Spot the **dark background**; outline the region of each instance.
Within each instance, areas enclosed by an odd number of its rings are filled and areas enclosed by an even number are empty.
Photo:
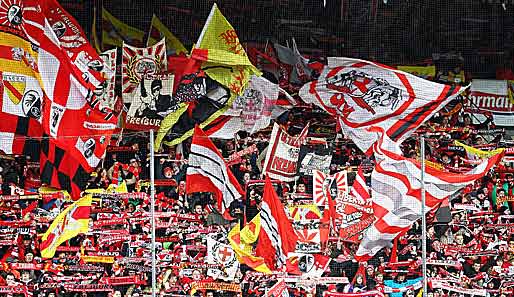
[[[388,64],[422,64],[430,61],[434,54],[454,53],[463,57],[464,69],[475,78],[495,78],[495,69],[503,67],[512,68],[514,41],[514,0],[388,0],[386,5],[383,0],[326,0],[326,8],[322,0],[220,0],[216,3],[236,30],[244,45],[264,47],[267,42],[278,42],[284,45],[294,37],[302,54],[356,57],[373,60]],[[164,0],[58,0],[81,23],[86,32],[90,34],[94,13],[94,7],[104,7],[122,21],[144,31],[148,31],[153,12],[188,48],[196,41],[214,1],[210,0],[171,1]],[[96,9],[99,17],[101,9]],[[506,3],[504,10],[501,3]]]

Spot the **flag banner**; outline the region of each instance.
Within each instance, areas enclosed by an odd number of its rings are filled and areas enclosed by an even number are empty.
[[[87,195],[72,204],[61,212],[54,220],[46,232],[41,239],[41,254],[42,258],[51,258],[53,257],[58,246],[62,243],[76,236],[81,233],[87,233],[89,229],[89,218],[92,199],[92,195]]]
[[[259,212],[250,222],[246,224],[240,232],[240,237],[241,241],[247,244],[251,244],[255,242],[258,238],[259,232],[260,234],[261,224],[261,217]]]
[[[234,278],[239,268],[239,263],[236,257],[236,255],[231,246],[219,242],[208,236],[207,237],[207,253],[206,262],[209,264],[220,264],[223,268],[222,270],[214,268],[208,269],[207,275],[211,276],[215,279],[220,279],[228,281],[234,280]]]
[[[495,125],[502,126],[510,126],[512,123],[513,110],[514,103],[509,98],[509,89],[507,80],[499,80],[473,79],[471,86],[470,91],[464,106],[464,111],[469,112],[474,114],[473,121],[476,124],[486,121],[488,114],[492,114]]]
[[[284,207],[275,191],[270,178],[266,175],[263,197],[261,204],[261,230],[256,250],[256,255],[263,257],[267,266],[271,269],[280,268],[285,265],[287,253],[292,252],[295,250],[298,237],[294,231],[292,225],[285,212]]]
[[[338,233],[341,240],[357,243],[361,240],[363,232],[374,222],[375,217],[374,217],[371,203],[371,199],[369,199],[364,203],[360,200],[345,193],[339,194],[339,192],[335,200],[337,217],[336,218],[336,224]]]
[[[265,297],[288,297],[290,296],[288,290],[287,291],[287,286],[284,280],[282,278],[265,293]]]
[[[323,297],[383,297],[385,296],[383,292],[376,290],[372,291],[369,291],[357,293],[349,293],[329,292],[325,292],[323,293]]]
[[[409,229],[415,221],[421,218],[421,184],[420,180],[421,172],[421,165],[417,160],[406,158],[388,149],[395,148],[395,144],[385,136],[384,130],[376,129],[381,137],[381,141],[373,146],[377,163],[371,177],[372,186],[371,187],[373,211],[376,218],[374,222],[366,231],[356,254],[356,259],[362,261],[370,258],[401,233]],[[462,173],[453,173],[442,171],[426,166],[425,180],[426,200],[426,213],[432,211],[452,195],[467,185],[484,176],[503,157],[503,152],[484,161],[473,169]]]
[[[241,288],[240,284],[232,283],[215,282],[209,281],[202,281],[198,282],[192,282],[191,284],[191,288],[190,295],[196,294],[195,293],[199,290],[213,290],[217,292],[221,291],[236,292],[241,292]]]
[[[233,250],[236,254],[237,258],[240,263],[248,266],[254,270],[266,274],[271,274],[271,270],[267,266],[263,258],[252,255],[252,246],[242,241],[240,229],[240,225],[236,224],[229,232],[227,236],[229,242]],[[248,240],[251,241],[252,239]],[[260,233],[260,227],[259,230]]]
[[[279,87],[263,77],[252,75],[248,83],[248,85],[241,96],[236,97],[231,108],[224,113],[228,115],[240,118],[242,125],[240,129],[253,134],[269,126],[272,115],[272,110],[277,100],[279,93]]]
[[[187,50],[177,37],[162,23],[156,15],[152,16],[150,31],[149,32],[147,44],[148,47],[153,45],[164,38],[165,38],[166,42],[166,46],[167,56],[183,54],[187,54]]]
[[[160,126],[163,116],[149,112],[157,110],[157,102],[161,96],[162,107],[174,105],[171,99],[171,93],[160,95],[164,86],[167,93],[173,84],[170,85],[169,80],[173,81],[173,77],[161,76],[167,69],[167,64],[164,39],[153,46],[145,48],[138,48],[123,44],[122,57],[122,96],[124,105],[129,111],[125,120],[125,125],[133,129],[144,129]],[[154,116],[150,118],[147,116],[143,117],[142,114],[135,116],[136,112],[141,105],[143,107],[140,113],[149,105],[148,114]],[[151,81],[149,86],[144,83],[146,76],[148,81]],[[169,82],[164,85],[163,80]],[[151,83],[155,83],[153,90]],[[154,89],[156,93],[151,93]]]
[[[99,109],[102,110],[106,108],[114,111],[116,108],[115,103],[116,105],[115,84],[116,75],[112,75],[109,79],[105,80],[95,91],[96,98],[100,101],[99,105]],[[103,63],[103,68],[101,72],[110,71],[115,74],[117,63],[117,49],[113,49],[104,52],[100,54],[100,58],[102,59]]]
[[[321,277],[324,272],[327,268],[330,262],[331,258],[328,257],[321,254],[290,253],[289,253],[287,263],[288,261],[287,271],[292,274],[302,275],[302,277],[318,278]]]
[[[308,131],[308,124],[298,136],[291,136],[276,123],[275,122],[270,139],[270,143],[267,152],[263,169],[263,173],[268,174],[271,178],[280,180],[286,182],[294,181],[296,178],[298,158],[299,156],[300,147],[305,141]]]
[[[311,253],[320,252],[321,248],[320,241],[320,219],[316,220],[297,220],[293,221],[292,225],[295,232],[298,238],[298,241],[294,251],[299,252]]]
[[[239,199],[244,192],[232,172],[228,167],[218,149],[197,125],[191,147],[191,151],[189,157],[186,179],[186,194],[198,192],[213,192],[217,200],[217,206],[221,213],[225,212],[233,201]]]
[[[327,205],[328,201],[328,194],[332,197],[336,197],[345,195],[348,191],[347,171],[338,172],[332,175],[328,175],[318,170],[313,170],[313,197],[314,203],[318,206],[323,208]]]
[[[101,83],[105,78],[109,79],[115,75],[115,71],[111,71],[109,67],[105,68],[96,49],[88,42],[87,37],[78,22],[67,12],[63,8],[56,0],[46,0],[40,2],[41,9],[58,40],[59,44],[65,51],[73,63],[82,71],[87,75],[87,80],[92,80],[95,85]]]
[[[223,15],[215,3],[213,6],[195,47],[192,53],[192,57],[203,62],[202,67],[210,77],[230,89],[231,93],[235,95],[242,95],[245,88],[252,74],[260,75],[259,70],[251,64],[245,51],[239,40],[236,32],[232,26]]]
[[[339,125],[346,137],[350,138],[364,153],[371,154],[370,148],[377,139],[377,133],[371,133],[367,129],[372,126],[383,128],[391,139],[399,144],[448,102],[464,91],[465,87],[444,85],[422,79],[410,74],[376,63],[357,59],[328,57],[328,65],[324,69],[318,80],[304,85],[300,91],[300,97],[307,103],[313,103],[332,115],[338,117]]]
[[[163,121],[156,136],[155,147],[157,150],[162,142],[169,146],[173,146],[178,144],[190,137],[193,133],[195,125],[200,125],[206,132],[210,136],[223,138],[227,135],[233,135],[234,130],[226,131],[231,128],[239,130],[239,123],[236,128],[230,125],[226,125],[230,118],[221,116],[229,107],[230,99],[230,90],[214,80],[208,77],[204,71],[198,69],[197,71],[183,76],[174,94],[174,99],[181,107],[175,112],[170,113]],[[218,120],[219,116],[224,118]]]
[[[459,146],[464,148],[470,160],[481,159],[489,158],[502,152],[504,149],[501,148],[488,151],[481,150],[464,144],[456,140],[454,142],[456,146]]]
[[[432,80],[435,77],[436,73],[436,67],[435,65],[427,66],[415,66],[401,65],[396,67],[398,68],[396,69],[412,74],[421,78],[426,79]]]
[[[299,155],[299,159],[297,167],[297,174],[302,175],[308,175],[312,176],[314,170],[317,170],[327,174],[330,172],[330,166],[332,159],[332,146],[327,144],[323,138],[322,144],[302,144],[300,148]]]
[[[269,55],[251,46],[248,50],[248,55],[253,65],[254,65],[260,70],[268,73],[273,75],[277,81],[279,81],[280,75],[280,69],[279,62],[274,58],[274,54]]]
[[[147,75],[142,77],[139,83],[139,87],[133,91],[131,95],[132,99],[126,118],[125,125],[126,128],[136,130],[143,130],[158,129],[162,121],[167,115],[180,109],[180,105],[172,99],[174,75],[162,74],[155,74],[153,75]]]
[[[300,86],[307,82],[312,80],[313,76],[313,70],[308,66],[305,58],[301,56],[296,47],[292,49],[286,47],[279,44],[274,44],[274,48],[277,56],[277,59],[280,63],[281,72],[286,72],[282,74],[282,78],[288,83],[296,86]],[[283,85],[287,88],[289,88],[289,85]]]
[[[119,47],[121,48],[124,44],[128,44],[135,47],[144,47],[144,37],[145,33],[140,30],[130,26],[117,19],[104,8],[102,8],[102,46],[104,50],[111,47]]]
[[[508,94],[510,102],[514,104],[514,80],[509,80],[507,84],[508,84]]]

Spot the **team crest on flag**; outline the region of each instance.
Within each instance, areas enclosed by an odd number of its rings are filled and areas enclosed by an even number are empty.
[[[19,104],[22,98],[23,94],[25,94],[26,81],[26,77],[22,75],[12,74],[10,75],[5,73],[2,77],[4,87],[8,97],[15,104]]]
[[[239,267],[239,263],[235,253],[231,246],[219,242],[210,237],[207,237],[207,263],[212,264],[219,264],[224,268],[220,269],[210,268],[207,273],[207,274],[216,278],[220,278],[226,280],[233,280],[237,271]]]
[[[113,75],[98,86],[94,92],[97,98],[100,102],[99,110],[106,108],[111,110],[115,110],[116,97],[115,94],[115,75]],[[115,74],[116,70],[117,49],[113,49],[102,53],[99,55],[103,62],[102,72],[106,72],[109,71]]]

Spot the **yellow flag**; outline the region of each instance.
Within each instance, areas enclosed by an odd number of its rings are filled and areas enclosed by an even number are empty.
[[[261,219],[260,212],[247,224],[246,224],[240,232],[240,237],[241,241],[247,244],[251,244],[255,242],[257,239],[260,232],[261,226]]]
[[[130,45],[137,47],[144,47],[144,37],[145,33],[138,29],[128,25],[116,18],[112,15],[104,8],[102,8],[102,40],[103,48],[110,47],[122,47],[124,42]]]
[[[436,68],[433,64],[432,66],[397,66],[398,69],[402,71],[407,72],[420,77],[435,77],[436,73]]]
[[[251,253],[251,245],[248,245],[241,242],[240,233],[240,228],[238,223],[231,230],[228,234],[228,239],[231,246],[234,251],[239,262],[248,266],[256,271],[271,274],[271,271],[265,263],[262,257],[253,256]]]
[[[46,232],[42,237],[40,246],[42,258],[51,258],[53,257],[58,246],[64,242],[82,233],[87,233],[89,229],[89,219],[92,200],[92,195],[86,195],[69,206],[60,213],[54,220]]]
[[[470,146],[464,144],[456,140],[454,145],[461,146],[465,149],[467,153],[475,156],[481,159],[489,158],[498,154],[502,152],[505,149],[501,148],[489,151],[480,150]]]
[[[507,82],[508,90],[508,96],[510,101],[514,104],[514,80],[510,80]]]
[[[261,75],[260,71],[252,65],[234,29],[222,14],[215,3],[214,4],[206,22],[196,45],[196,50],[193,50],[192,57],[205,61],[202,66],[208,75],[212,78],[230,89],[232,93],[238,95],[242,94],[252,74]]]
[[[155,44],[163,38],[167,39],[166,40],[166,47],[168,54],[179,54],[183,53],[187,54],[187,50],[177,37],[163,24],[156,15],[153,15],[147,43],[147,48]]]

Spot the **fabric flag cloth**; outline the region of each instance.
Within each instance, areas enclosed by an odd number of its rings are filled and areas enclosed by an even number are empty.
[[[286,73],[284,78],[287,78],[287,82],[293,85],[300,86],[307,82],[312,80],[313,76],[313,70],[309,67],[305,58],[301,55],[296,47],[296,45],[293,41],[293,49],[283,46],[279,44],[274,44],[275,53],[280,64],[281,71]],[[284,87],[290,87],[289,85]]]
[[[217,206],[221,213],[225,212],[233,201],[239,199],[244,193],[235,177],[225,162],[220,152],[212,142],[197,125],[193,138],[189,158],[186,179],[186,193],[205,192],[213,192],[217,200]]]
[[[110,79],[105,80],[95,91],[96,98],[99,100],[99,110],[108,109],[113,111],[118,115],[119,111],[116,105],[117,101],[116,100],[117,98],[115,92],[115,80],[116,78],[114,74]],[[117,49],[113,49],[104,52],[100,54],[100,58],[102,59],[103,63],[102,71],[110,71],[114,73],[116,72],[117,60]]]
[[[327,175],[330,171],[330,166],[332,159],[332,153],[333,151],[332,146],[327,143],[326,139],[318,139],[314,142],[310,141],[300,147],[297,169],[297,174],[302,175],[308,175],[312,176],[314,170],[322,171]]]
[[[361,165],[359,165],[357,174],[353,184],[350,190],[350,194],[354,197],[356,198],[364,204],[371,198],[364,174],[363,169]]]
[[[379,160],[371,176],[372,181],[371,192],[375,222],[366,231],[356,254],[356,259],[361,262],[370,258],[387,245],[402,232],[409,229],[413,223],[421,217],[421,164],[416,160],[406,158],[387,148],[387,142],[393,142],[385,136],[382,129],[380,141],[374,145],[375,157]],[[503,152],[485,160],[472,170],[464,173],[453,173],[442,171],[426,166],[425,178],[426,204],[426,213],[430,212],[451,195],[485,175],[503,157]]]
[[[298,238],[286,214],[283,206],[271,183],[271,179],[267,175],[265,183],[261,208],[261,230],[256,250],[256,255],[264,258],[266,265],[272,269],[280,268],[286,264],[287,257],[287,253],[295,251]]]
[[[160,21],[158,17],[154,14],[152,17],[149,34],[148,36],[147,45],[149,47],[155,44],[159,41],[165,38],[166,44],[167,55],[174,55],[187,54],[187,50],[177,37]]]
[[[53,257],[58,246],[62,243],[82,233],[87,233],[89,229],[89,219],[92,200],[92,195],[86,195],[69,206],[60,213],[54,220],[48,229],[42,237],[40,246],[42,258],[51,258]]]
[[[42,183],[59,189],[66,190],[74,198],[80,197],[82,190],[86,188],[90,176],[87,170],[79,163],[72,156],[68,151],[57,144],[54,140],[45,136],[41,142],[40,165],[40,177]]]
[[[229,88],[234,95],[242,95],[245,88],[252,74],[261,75],[260,71],[252,65],[243,47],[240,42],[236,32],[232,26],[226,19],[218,8],[216,4],[214,4],[195,47],[192,52],[192,57],[203,62],[202,66],[209,76],[223,85]]]
[[[314,202],[317,206],[321,207],[325,207],[328,202],[328,195],[338,196],[348,192],[348,184],[347,171],[341,171],[336,173],[332,175],[328,175],[321,171],[317,170],[313,170],[313,196]],[[335,192],[331,189],[335,181]]]
[[[268,274],[271,274],[271,270],[269,268],[265,263],[263,258],[255,256],[251,254],[252,249],[251,245],[246,244],[241,240],[240,225],[236,224],[228,233],[228,240],[233,250],[236,254],[239,262],[246,265],[256,271],[261,272]]]
[[[261,218],[260,213],[257,213],[254,218],[241,229],[240,234],[241,241],[247,244],[251,244],[257,241],[261,228]]]
[[[144,37],[145,33],[143,31],[128,25],[124,23],[115,17],[104,8],[102,8],[102,46],[103,50],[113,47],[122,47],[124,43],[129,44],[135,47],[144,47]]]
[[[425,80],[393,68],[373,62],[348,58],[328,57],[328,63],[318,79],[303,86],[298,95],[307,103],[313,103],[332,115],[338,117],[340,127],[345,135],[349,138],[364,152],[370,155],[372,144],[377,141],[377,134],[366,130],[371,126],[383,128],[391,139],[399,144],[416,130],[425,121],[432,116],[447,103],[464,91],[466,87],[445,85]]]
[[[166,135],[170,134],[171,138],[164,143],[168,145],[176,145],[192,135],[194,125],[198,124],[203,128],[225,112],[231,106],[237,95],[242,95],[252,74],[260,75],[259,71],[251,64],[240,42],[234,29],[221,13],[216,4],[214,4],[195,47],[191,54],[191,59],[181,71],[183,75],[176,94],[178,102],[195,102],[195,104],[188,103],[188,113],[172,113],[164,119],[157,134],[155,142],[156,151]],[[208,82],[209,78],[220,84],[213,89],[213,84]],[[181,111],[186,111],[184,106]],[[181,114],[183,118],[178,118]]]
[[[235,253],[231,246],[222,243],[208,236],[207,237],[207,253],[206,262],[209,264],[217,264],[222,266],[224,268],[222,270],[213,268],[208,269],[207,275],[211,276],[217,279],[219,278],[225,280],[233,280],[239,268],[239,263]]]
[[[294,181],[297,176],[297,166],[300,148],[300,147],[305,141],[308,131],[308,124],[298,136],[291,136],[276,123],[275,122],[270,139],[270,143],[267,152],[263,172],[273,178],[286,182]]]

